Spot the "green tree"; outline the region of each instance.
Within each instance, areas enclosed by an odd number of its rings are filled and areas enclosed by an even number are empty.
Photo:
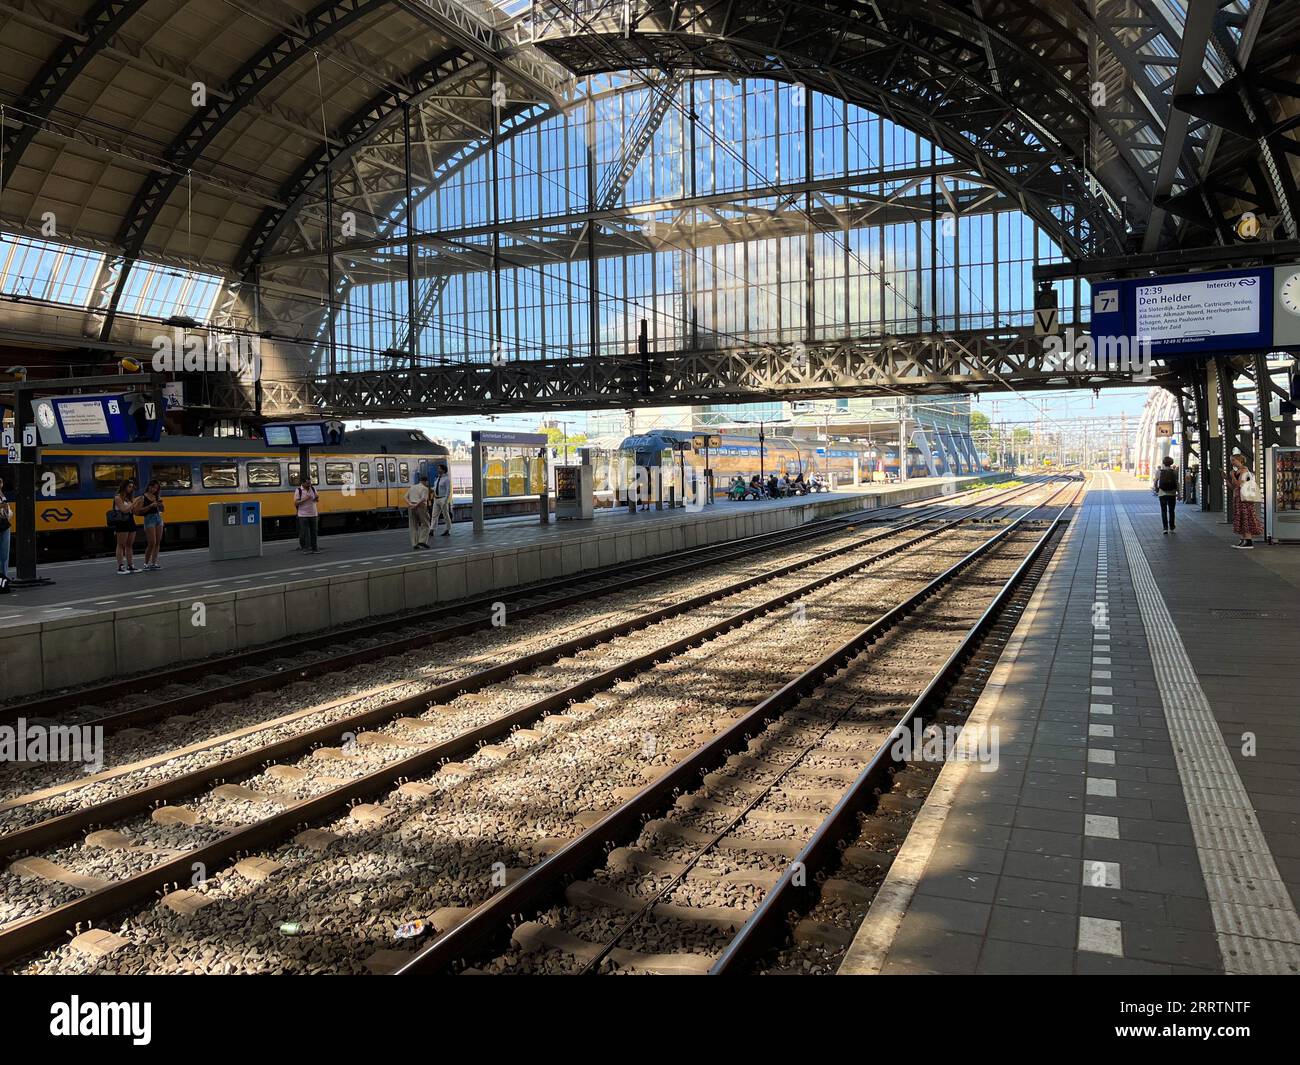
[[[564,429],[557,427],[545,427],[540,427],[538,431],[543,432],[547,437],[549,447],[563,449],[566,445],[571,449],[587,445],[587,437],[585,433],[576,433],[566,436]]]
[[[970,415],[970,428],[972,432],[988,430],[991,424],[989,417],[981,411],[972,411]]]

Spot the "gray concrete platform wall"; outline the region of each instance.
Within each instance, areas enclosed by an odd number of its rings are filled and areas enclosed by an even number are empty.
[[[931,481],[867,492],[844,492],[808,498],[807,503],[730,511],[725,501],[700,512],[670,512],[642,515],[624,524],[579,530],[559,541],[494,549],[490,542],[450,558],[426,558],[402,565],[366,569],[363,562],[352,572],[232,590],[0,629],[0,697],[13,697],[80,685],[252,647],[376,617],[425,608],[459,599],[739,538],[775,532],[836,515],[940,497],[980,479],[966,476],[944,484]]]

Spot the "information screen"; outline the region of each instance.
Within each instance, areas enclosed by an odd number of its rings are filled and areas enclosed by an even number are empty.
[[[1149,341],[1151,354],[1164,356],[1228,350],[1258,350],[1272,347],[1274,308],[1272,269],[1211,272],[1200,275],[1134,279],[1096,283],[1093,287],[1092,333],[1095,345],[1104,340]]]
[[[293,446],[293,437],[289,426],[279,425],[265,426],[264,433],[265,442],[269,446]]]
[[[56,404],[64,437],[69,440],[108,436],[109,431],[103,403],[99,398],[91,400],[58,400]]]
[[[294,427],[296,442],[300,445],[324,444],[323,426],[318,423],[305,423]]]

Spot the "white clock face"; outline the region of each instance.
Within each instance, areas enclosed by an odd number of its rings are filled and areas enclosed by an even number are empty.
[[[47,429],[53,428],[55,421],[53,410],[50,406],[42,404],[37,406],[36,411],[37,419],[41,426]]]
[[[1279,293],[1279,297],[1282,307],[1292,315],[1300,316],[1300,270],[1289,276],[1283,283]]]

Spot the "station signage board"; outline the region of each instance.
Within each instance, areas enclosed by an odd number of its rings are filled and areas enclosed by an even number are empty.
[[[495,430],[474,430],[471,435],[472,442],[476,443],[501,446],[513,445],[518,446],[545,446],[548,442],[548,438],[545,434],[512,432]]]
[[[32,407],[36,430],[42,444],[79,443],[124,443],[159,440],[161,431],[161,412],[154,400],[141,393],[110,394],[39,398],[33,401]]]
[[[1151,354],[1160,357],[1231,351],[1237,352],[1264,351],[1300,345],[1300,265],[1279,266],[1093,283],[1091,329],[1096,349],[1103,350],[1103,339],[1128,338],[1149,341]]]

